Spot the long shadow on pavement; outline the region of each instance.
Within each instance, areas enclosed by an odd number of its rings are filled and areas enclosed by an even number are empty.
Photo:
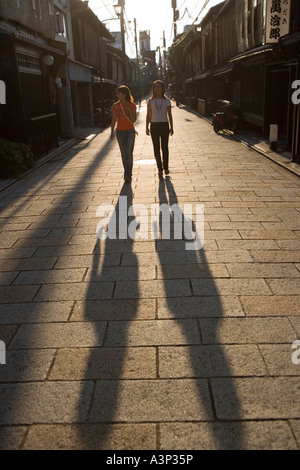
[[[166,299],[158,309],[158,318],[175,319],[180,327],[184,338],[182,346],[162,348],[160,358],[160,372],[165,377],[182,379],[183,397],[185,393],[185,382],[189,382],[188,387],[197,389],[198,403],[194,403],[194,409],[184,409],[186,400],[182,399],[182,408],[174,418],[174,424],[169,423],[168,432],[173,435],[187,434],[191,436],[194,432],[201,436],[198,449],[243,449],[243,428],[240,419],[239,401],[235,387],[229,362],[223,347],[218,342],[218,322],[223,316],[223,310],[220,295],[207,261],[204,248],[193,251],[186,251],[186,241],[183,234],[182,240],[165,241],[162,237],[157,240],[157,249],[160,262],[161,275],[165,285]],[[173,204],[179,204],[171,178],[160,179],[159,190],[159,205],[168,204],[170,209]],[[227,385],[226,394],[231,403],[217,403],[211,379],[220,377],[230,379],[226,381]],[[232,400],[236,405],[235,414],[237,418],[234,423],[223,422],[218,415],[222,407],[232,406]],[[182,283],[178,288],[178,294],[170,291],[170,281],[177,278]],[[179,297],[181,287],[185,290],[191,289],[191,296],[186,293]],[[174,214],[171,209],[171,236],[175,221]],[[168,253],[165,246],[169,243],[174,244],[174,248]],[[207,280],[209,280],[209,293],[203,290]],[[160,216],[160,233],[163,234],[163,220]],[[182,229],[185,222],[185,215],[181,211]],[[202,323],[203,319],[206,332],[202,330]],[[184,438],[184,444],[192,440]],[[177,442],[181,440],[178,436]]]
[[[130,426],[116,424],[116,417],[123,379],[128,377],[124,371],[125,360],[128,359],[128,330],[136,315],[139,303],[138,270],[137,258],[133,252],[134,242],[127,238],[128,224],[134,221],[134,216],[128,216],[128,208],[132,206],[133,196],[131,185],[124,184],[122,188],[112,214],[108,215],[110,221],[115,220],[115,235],[113,239],[110,234],[105,240],[98,240],[94,253],[93,264],[90,276],[90,283],[83,308],[83,321],[91,323],[94,328],[96,346],[88,351],[81,395],[82,401],[86,396],[91,397],[89,413],[87,417],[88,424],[77,425],[77,440],[81,449],[106,449],[111,450],[114,445],[119,448],[129,449],[138,444],[134,440]],[[126,293],[122,292],[124,300],[114,299],[115,286],[115,282],[125,281],[129,277],[134,294],[133,298],[126,299]],[[117,266],[112,260],[112,256],[122,255],[123,252],[135,259],[130,267]],[[114,286],[109,296],[102,300],[99,294],[104,285],[112,282]],[[82,417],[78,415],[78,421],[82,423]],[[93,380],[93,389],[91,393],[91,380]]]
[[[5,267],[6,259],[2,260],[4,265],[0,289],[10,288],[15,290],[1,298],[0,307],[0,326],[1,340],[5,340],[7,349],[6,365],[0,368],[0,393],[1,397],[0,418],[0,448],[5,447],[14,426],[28,426],[37,422],[42,423],[65,422],[65,417],[69,412],[73,413],[70,395],[76,396],[76,391],[72,390],[72,386],[61,382],[57,385],[55,381],[47,380],[47,375],[52,362],[56,348],[63,344],[62,331],[69,326],[68,318],[74,300],[66,295],[63,300],[56,298],[52,283],[54,278],[60,272],[54,266],[54,261],[63,256],[70,246],[66,243],[54,246],[50,243],[31,246],[31,240],[40,239],[46,242],[49,236],[51,243],[51,233],[53,229],[53,223],[48,201],[44,201],[45,214],[31,231],[29,237],[23,237],[25,242],[29,242],[30,252],[25,259],[25,256],[14,259],[14,246],[8,251],[7,260],[11,260],[11,267],[9,271]],[[57,195],[62,208],[54,210],[60,220],[67,213],[70,203],[70,192],[77,193],[84,190],[85,186],[94,175],[112,143],[108,140],[88,161],[78,179],[63,192]],[[49,165],[50,177],[59,172],[70,159],[70,151],[57,169]],[[43,181],[48,181],[48,175],[43,175],[44,179],[32,193],[38,197],[38,188],[42,189]],[[60,331],[49,338],[47,333],[53,326]],[[15,193],[15,186],[4,192],[7,198]],[[76,227],[68,227],[70,236],[76,235]],[[23,192],[21,183],[16,191],[22,198]],[[23,182],[27,186],[33,175],[29,175]],[[47,226],[47,234],[43,237],[39,232]],[[44,261],[49,259],[51,263],[45,267]],[[27,267],[27,261],[34,264],[34,267]],[[48,440],[40,445],[48,446]],[[45,294],[40,298],[41,289]],[[64,284],[67,292],[69,284]],[[13,437],[13,447],[17,448]],[[25,431],[21,428],[20,435]],[[10,430],[5,426],[11,426]],[[47,254],[48,249],[51,254]]]

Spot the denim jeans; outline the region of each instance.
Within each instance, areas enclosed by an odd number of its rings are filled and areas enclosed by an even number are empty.
[[[164,170],[168,170],[169,158],[169,151],[168,147],[169,137],[169,126],[168,122],[152,122],[150,128],[150,129],[154,150],[155,157],[157,164],[158,170],[160,171]],[[160,147],[162,149],[163,163],[161,157],[161,152]]]
[[[124,178],[132,178],[133,160],[133,153],[135,141],[135,129],[130,129],[128,130],[117,130],[116,133],[117,138],[121,153],[122,160],[124,169]]]

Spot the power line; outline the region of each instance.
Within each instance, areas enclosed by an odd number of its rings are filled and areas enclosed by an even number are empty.
[[[105,2],[103,1],[105,0],[101,0],[101,1],[103,5],[107,10],[111,16],[115,16],[115,12],[112,14],[109,9]],[[109,5],[110,6],[114,5],[113,4],[113,3]],[[99,7],[97,8],[102,8],[100,7]]]
[[[183,14],[177,21],[182,21],[186,13],[190,19],[193,19],[194,17],[192,14],[195,9],[198,5],[199,4],[199,0],[196,0],[196,4],[194,4],[194,6],[191,11],[192,11],[192,13],[189,13],[188,7],[186,7]],[[171,44],[172,40],[174,31],[173,28],[173,21],[172,21],[170,39],[169,41]],[[187,0],[184,0],[182,4],[180,6],[178,10],[178,11],[186,4]],[[174,39],[175,41],[175,38]]]
[[[194,24],[197,22],[203,11],[210,2],[212,0],[205,0],[204,4],[201,9],[197,16],[193,22],[186,31],[174,44],[174,46],[178,46],[187,36],[193,28]]]
[[[127,15],[126,16],[126,11],[124,8],[124,21],[126,26],[125,30],[127,38],[127,45],[129,41],[129,47],[132,55],[134,56],[135,54],[134,50],[132,48],[132,41],[131,43],[129,33],[133,35],[132,30],[129,25],[129,23],[132,21],[129,21]]]

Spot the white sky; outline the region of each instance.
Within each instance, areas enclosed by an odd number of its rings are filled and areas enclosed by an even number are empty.
[[[172,0],[125,0],[125,16],[126,38],[126,52],[128,56],[132,58],[136,56],[135,50],[134,33],[134,18],[136,18],[137,24],[137,34],[142,30],[150,30],[151,40],[151,50],[163,45],[163,31],[165,31],[166,44],[168,48],[172,44],[174,28],[173,25],[173,17]],[[177,0],[177,8],[179,11],[179,20],[177,23],[177,32],[182,33],[185,25],[192,24],[199,14],[206,1],[209,1],[207,6],[197,21],[198,22],[211,7],[221,2],[223,0]],[[118,3],[118,0],[90,0],[89,5],[101,21],[111,18],[117,18],[115,20],[104,22],[110,31],[120,31],[120,22],[115,13],[113,5]]]

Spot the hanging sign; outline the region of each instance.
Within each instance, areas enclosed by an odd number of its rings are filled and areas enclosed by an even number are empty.
[[[290,29],[290,18],[291,0],[266,0],[266,43],[278,43],[279,38],[289,33]]]

